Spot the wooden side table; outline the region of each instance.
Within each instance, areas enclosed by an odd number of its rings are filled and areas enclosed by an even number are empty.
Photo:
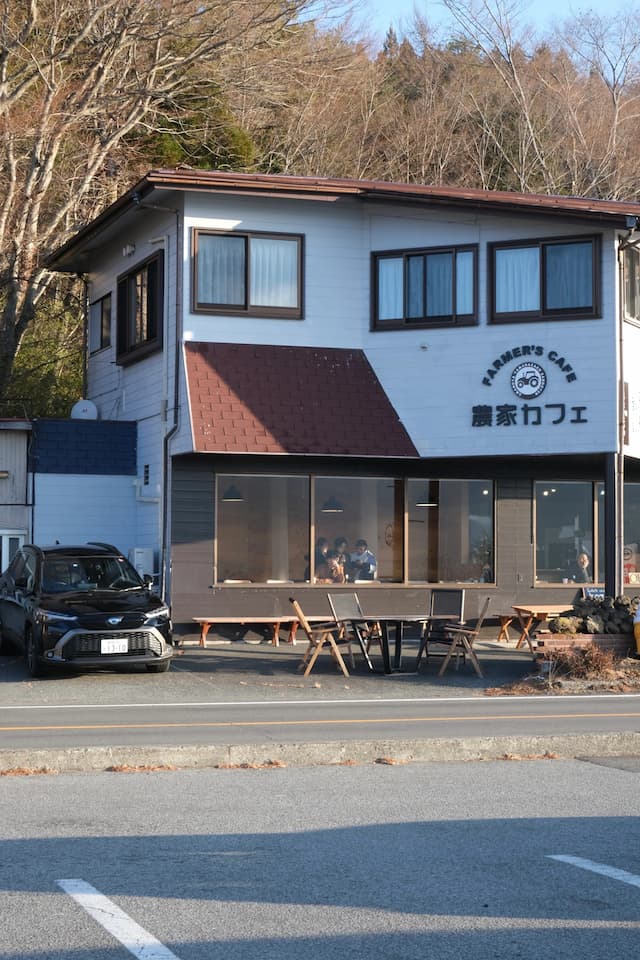
[[[497,638],[498,642],[502,641],[509,642],[511,638],[509,634],[509,627],[515,618],[514,614],[508,614],[506,615],[499,615],[500,625],[500,630]]]

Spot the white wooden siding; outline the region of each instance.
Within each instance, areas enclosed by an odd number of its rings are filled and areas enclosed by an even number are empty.
[[[183,340],[354,348],[363,349],[422,456],[544,454],[616,450],[617,433],[617,272],[614,231],[602,232],[602,319],[489,325],[487,319],[488,284],[487,245],[491,242],[532,237],[573,236],[602,231],[551,217],[524,217],[361,203],[347,198],[334,202],[194,193],[184,197],[182,281]],[[191,248],[194,228],[291,232],[304,235],[304,316],[301,321],[193,314],[191,300]],[[385,331],[370,331],[371,251],[472,242],[479,246],[479,325],[474,327]],[[89,368],[90,395],[103,417],[137,420],[140,425],[138,462],[159,469],[164,432],[173,425],[176,237],[167,242],[165,308],[168,325],[164,352],[124,368],[115,366],[115,345],[91,358]],[[540,406],[543,419],[540,425],[521,423],[523,402],[510,389],[511,362],[486,386],[482,381],[487,369],[504,352],[527,345],[543,349],[538,361],[548,377],[546,391],[529,406]],[[139,225],[125,239],[136,244],[135,257],[123,262],[121,240],[106,252],[101,271],[92,278],[91,300],[111,290],[115,299],[116,276],[158,248],[149,239],[172,234],[176,218],[141,209]],[[508,427],[473,427],[473,406],[516,404],[519,423]],[[179,425],[170,445],[173,455],[193,449],[181,362]],[[569,383],[552,356],[566,358],[577,378]],[[572,423],[575,408],[583,407],[585,423]],[[562,423],[553,424],[563,406],[566,414]],[[156,521],[144,520],[145,534]]]
[[[35,510],[33,539],[35,543],[50,544],[59,541],[63,543],[84,543],[88,541],[100,541],[112,543],[126,554],[131,547],[140,545],[136,541],[135,489],[132,477],[97,475],[83,475],[37,474],[35,478]]]

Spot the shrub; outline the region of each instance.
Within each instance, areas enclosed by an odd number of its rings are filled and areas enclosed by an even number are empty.
[[[613,653],[593,645],[583,649],[575,649],[567,651],[558,651],[551,654],[549,658],[550,663],[549,674],[557,678],[562,677],[569,679],[584,679],[589,680],[607,678],[615,667],[615,659]]]

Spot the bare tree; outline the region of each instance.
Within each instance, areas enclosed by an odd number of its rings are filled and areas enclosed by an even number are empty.
[[[213,77],[222,52],[235,44],[258,45],[279,32],[301,14],[314,12],[311,0],[55,0],[0,0],[0,398],[4,397],[20,343],[50,280],[44,265],[44,254],[117,194],[132,169],[122,166],[125,139],[136,129],[156,129],[166,116],[172,116],[207,72]]]

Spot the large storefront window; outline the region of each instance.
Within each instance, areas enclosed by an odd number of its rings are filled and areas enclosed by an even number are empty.
[[[345,569],[348,580],[375,580],[391,582],[402,582],[403,535],[402,480],[388,478],[317,477],[315,481],[315,503],[314,520],[316,540],[316,567],[321,563],[320,551],[326,548],[328,551],[337,550],[346,558]],[[325,579],[316,571],[316,580]]]
[[[536,580],[546,582],[594,582],[594,572],[594,485],[589,482],[535,482],[536,531]],[[586,554],[588,564],[583,560]]]
[[[308,563],[309,537],[309,479],[305,477],[238,476],[220,475],[217,484],[217,582],[234,581],[266,582],[273,581],[303,581]]]
[[[407,480],[405,503],[405,483],[401,478],[315,477],[290,477],[219,475],[217,479],[217,583],[267,583],[298,582],[331,583],[354,582],[494,582],[494,535],[493,484],[489,481],[447,481]]]
[[[494,578],[494,562],[493,485],[490,481],[422,480],[409,480],[407,485],[408,541],[408,580],[413,581],[442,582],[492,582]]]
[[[624,583],[640,584],[640,483],[625,483],[624,490]]]

